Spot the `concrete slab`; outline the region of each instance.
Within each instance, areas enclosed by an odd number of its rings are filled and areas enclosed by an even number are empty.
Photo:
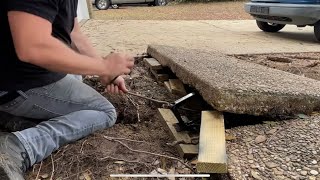
[[[196,88],[207,102],[217,110],[240,114],[263,115],[268,115],[272,116],[279,115],[290,115],[300,113],[309,113],[316,109],[320,109],[320,81],[315,80],[259,65],[250,63],[216,52],[207,52],[167,46],[152,45],[148,48],[147,52],[155,58],[162,64],[170,67],[173,72],[186,84],[190,85]]]
[[[82,28],[85,34],[87,34],[101,54],[105,55],[113,51],[122,51],[136,54],[145,52],[148,44],[158,44],[197,49],[202,49],[208,51],[218,51],[222,53],[231,54],[271,53],[294,52],[314,52],[319,51],[319,44],[314,37],[312,27],[300,28],[293,26],[288,26],[278,33],[265,33],[258,29],[254,20],[234,20],[236,21],[222,20],[190,21],[152,21],[134,20],[118,21],[88,20]]]

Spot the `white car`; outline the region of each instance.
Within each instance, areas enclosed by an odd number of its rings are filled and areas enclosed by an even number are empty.
[[[158,6],[165,6],[167,4],[167,0],[92,0],[92,2],[96,7],[97,9],[101,10],[105,10],[109,8],[110,6],[115,5],[119,5],[117,6],[124,4],[146,4]]]

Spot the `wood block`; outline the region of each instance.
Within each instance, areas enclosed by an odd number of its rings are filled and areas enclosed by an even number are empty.
[[[178,95],[185,95],[187,94],[185,88],[184,89],[184,84],[178,79],[169,79],[169,83],[172,90],[172,93]]]
[[[168,129],[174,141],[183,141],[187,143],[191,143],[191,139],[187,132],[177,132],[177,131],[174,126],[174,125],[178,123],[178,120],[170,109],[165,109],[159,108],[158,110],[163,120],[163,122],[164,126]],[[198,147],[197,145],[183,144],[179,144],[177,145],[176,146],[178,151],[181,157],[186,158],[191,158],[195,157],[198,153]]]
[[[174,114],[173,113],[170,109],[165,109],[159,108],[158,110],[160,113],[165,123],[164,125],[166,125],[169,129],[171,134],[175,141],[185,141],[186,143],[190,143],[191,141],[191,139],[187,133],[188,132],[177,132],[174,126],[174,125],[178,123],[178,121]]]
[[[158,74],[156,70],[152,70],[151,68],[151,72],[155,77],[157,81],[159,81],[163,82],[168,80],[169,79],[169,75],[167,74]]]
[[[224,118],[222,113],[217,111],[203,111],[202,113],[200,133],[199,149],[199,153],[197,167],[198,172],[207,173],[227,173],[227,161],[226,148],[225,135]]]
[[[164,84],[165,88],[171,93],[172,93],[172,91],[169,81],[165,81]]]
[[[178,151],[181,158],[182,157],[187,159],[191,159],[193,158],[197,155],[199,151],[199,147],[198,145],[188,144],[179,144],[177,148]]]
[[[158,70],[162,69],[162,66],[156,59],[152,58],[144,58],[144,60],[143,60],[146,66],[151,69],[154,70]]]

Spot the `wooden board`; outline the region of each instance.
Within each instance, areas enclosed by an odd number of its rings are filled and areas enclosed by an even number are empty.
[[[162,66],[156,59],[152,58],[144,58],[143,60],[146,66],[151,69],[154,70],[158,70],[162,69]]]
[[[171,93],[172,93],[172,91],[169,81],[165,81],[164,84],[165,88]]]
[[[171,110],[169,109],[165,109],[159,108],[158,110],[163,120],[163,122],[164,126],[168,129],[174,141],[183,141],[187,143],[191,143],[191,139],[187,132],[177,132],[177,131],[174,126],[174,125],[178,123],[178,121]],[[181,157],[186,158],[191,158],[195,157],[198,153],[198,147],[197,145],[183,144],[176,145],[176,146]]]
[[[182,95],[182,96],[187,94],[185,88],[184,89],[184,84],[178,79],[169,79],[169,83],[172,90],[172,93],[178,95]]]
[[[197,156],[195,155],[198,155],[199,147],[198,145],[186,144],[179,144],[177,148],[178,152],[181,158],[182,157],[187,159],[191,159]]]
[[[152,74],[153,74],[157,81],[159,81],[163,82],[168,80],[169,79],[169,75],[167,74],[158,74],[156,70],[151,69]]]
[[[224,118],[222,113],[217,111],[203,111],[201,119],[200,138],[199,143],[199,153],[197,167],[197,171],[203,173],[227,173],[227,161],[226,148],[225,135]]]

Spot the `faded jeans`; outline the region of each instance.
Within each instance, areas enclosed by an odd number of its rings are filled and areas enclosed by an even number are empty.
[[[44,120],[34,127],[29,128],[21,131],[13,132],[23,144],[29,156],[31,165],[40,162],[60,147],[64,145],[82,138],[96,131],[111,127],[116,122],[116,114],[115,109],[111,103],[104,97],[87,85],[81,82],[79,76],[71,75],[67,75],[66,77],[55,83],[45,86],[28,90],[24,92],[18,91],[21,96],[10,102],[0,106],[0,110],[11,114],[17,116],[35,119]]]

